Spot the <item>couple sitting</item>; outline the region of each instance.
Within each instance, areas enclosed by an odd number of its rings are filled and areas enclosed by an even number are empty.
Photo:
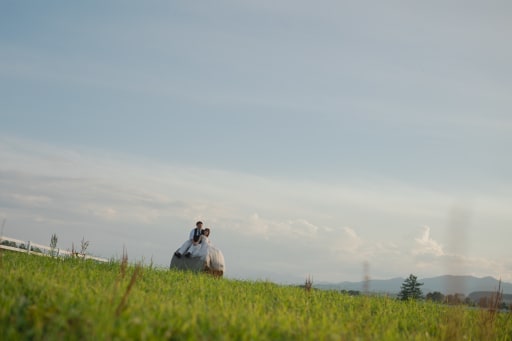
[[[175,252],[175,256],[179,258],[183,255],[186,257],[199,257],[208,254],[208,247],[210,243],[208,238],[210,233],[210,229],[208,228],[202,229],[203,224],[200,220],[196,223],[196,227],[190,233],[189,239]]]

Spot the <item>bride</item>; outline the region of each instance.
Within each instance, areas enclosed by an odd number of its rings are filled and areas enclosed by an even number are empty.
[[[191,257],[199,257],[208,261],[209,257],[209,268],[213,269],[225,271],[224,258],[222,252],[214,246],[211,242],[209,238],[210,233],[210,229],[207,228],[203,230],[198,244],[193,247],[193,250],[191,250]]]

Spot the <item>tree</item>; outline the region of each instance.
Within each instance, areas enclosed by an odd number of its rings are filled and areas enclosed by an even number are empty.
[[[430,292],[427,294],[425,298],[430,301],[442,303],[444,300],[444,296],[441,292],[437,291],[433,292]]]
[[[15,242],[6,240],[3,240],[0,244],[1,245],[3,245],[11,247],[17,247],[17,244]]]
[[[56,233],[52,234],[50,242],[50,255],[53,257],[57,256],[56,255],[55,250],[57,246],[58,238],[56,234],[54,234]]]
[[[453,293],[455,294],[450,294],[446,296],[445,297],[445,303],[451,305],[459,305],[465,303],[465,299],[466,299],[465,295],[462,293]]]
[[[420,287],[424,284],[417,281],[417,277],[412,274],[410,274],[410,276],[402,283],[400,292],[397,297],[401,300],[416,299],[422,299],[423,295],[422,291]]]
[[[34,252],[38,253],[42,253],[42,250],[39,248],[31,246],[31,251]]]

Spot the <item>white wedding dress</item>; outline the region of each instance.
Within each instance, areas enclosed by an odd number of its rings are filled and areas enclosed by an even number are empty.
[[[171,261],[170,267],[185,270],[205,271],[213,273],[217,275],[223,275],[225,271],[225,261],[222,252],[211,243],[208,237],[203,235],[201,238],[201,244],[193,245],[188,249],[191,253],[190,257],[181,257],[179,258],[174,255]]]

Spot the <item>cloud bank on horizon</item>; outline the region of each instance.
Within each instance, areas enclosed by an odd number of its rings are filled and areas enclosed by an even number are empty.
[[[431,2],[427,4],[393,3],[283,2],[220,1],[215,4],[180,3],[90,2],[79,4],[53,1],[38,4],[0,3],[0,219],[6,218],[5,235],[44,243],[56,232],[64,248],[85,238],[91,241],[91,251],[103,257],[116,256],[126,246],[131,258],[151,260],[165,267],[173,250],[180,245],[198,218],[213,228],[212,240],[225,254],[229,277],[301,283],[308,274],[318,281],[361,280],[365,261],[374,279],[416,274],[421,277],[445,274],[493,275],[512,282],[512,266],[507,240],[511,238],[512,159],[509,155],[512,144],[512,68],[512,46],[505,43],[512,32],[509,16],[512,6],[505,2],[495,4]]]
[[[448,194],[397,184],[374,184],[368,187],[340,183],[335,186],[323,183],[307,183],[260,177],[242,173],[178,167],[147,160],[120,156],[114,157],[85,150],[61,149],[35,142],[3,137],[0,157],[4,162],[1,171],[0,213],[8,222],[5,234],[45,244],[52,233],[58,233],[61,247],[77,244],[82,237],[91,241],[91,251],[104,257],[119,256],[125,246],[133,259],[151,260],[159,266],[167,266],[172,251],[179,246],[196,220],[201,219],[213,229],[212,239],[229,261],[228,276],[233,278],[266,279],[282,282],[299,282],[309,274],[324,281],[358,280],[362,275],[362,263],[369,262],[374,278],[396,277],[412,271],[427,276],[448,273],[458,274],[491,275],[508,279],[509,265],[506,260],[481,251],[493,243],[492,230],[499,231],[501,220],[506,221],[509,214],[507,203],[493,202],[494,198],[480,199],[470,204],[479,208],[477,217],[475,211],[454,201]],[[451,221],[454,214],[472,221],[460,228]],[[484,231],[478,231],[474,224],[481,221],[489,223]],[[439,239],[449,241],[456,234],[453,244],[442,244]],[[419,221],[429,221],[432,226],[420,226]],[[460,243],[467,245],[467,249],[460,249]]]

